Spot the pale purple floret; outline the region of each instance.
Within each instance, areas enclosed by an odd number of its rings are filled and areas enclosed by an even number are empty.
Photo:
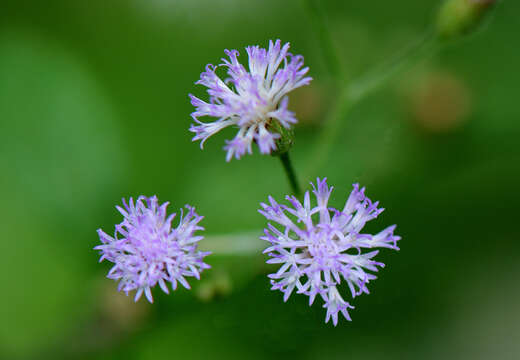
[[[123,199],[124,208],[116,206],[117,210],[124,216],[123,222],[115,226],[114,238],[108,235],[99,228],[98,233],[102,244],[93,248],[101,252],[100,262],[105,259],[115,263],[106,277],[119,281],[118,290],[127,293],[136,289],[135,302],[144,293],[149,302],[153,302],[151,288],[158,284],[165,293],[169,293],[167,282],[170,282],[173,290],[177,288],[178,282],[190,290],[186,277],[194,277],[200,280],[200,272],[211,267],[204,263],[202,259],[210,253],[197,250],[198,242],[204,238],[194,233],[204,229],[197,224],[204,218],[198,215],[193,207],[186,205],[186,213],[181,208],[181,213],[178,226],[172,229],[172,222],[176,214],[167,215],[168,202],[159,206],[157,196],[149,197],[140,196],[136,202],[131,197],[128,203]]]
[[[270,245],[265,251],[270,257],[267,263],[281,265],[277,272],[269,275],[273,290],[280,290],[283,294],[286,302],[293,291],[309,296],[309,306],[318,294],[323,299],[327,310],[325,323],[332,319],[333,324],[337,325],[339,312],[350,321],[348,309],[353,308],[340,294],[338,287],[343,281],[350,290],[352,297],[368,292],[367,283],[377,278],[373,273],[378,271],[378,267],[384,267],[384,264],[373,260],[379,250],[365,252],[362,250],[376,248],[386,248],[398,250],[397,242],[401,237],[394,235],[395,224],[374,235],[361,233],[366,222],[374,219],[384,210],[365,196],[365,188],[360,189],[356,183],[342,211],[327,206],[333,188],[327,185],[326,178],[321,181],[318,177],[316,185],[312,184],[317,205],[312,207],[309,192],[305,193],[303,204],[294,196],[287,196],[290,206],[279,204],[270,196],[268,204],[262,203],[259,212],[278,227],[268,222],[268,228],[264,230],[265,235],[261,239],[268,241]]]
[[[201,149],[206,140],[211,136],[227,126],[236,125],[239,129],[235,138],[226,142],[227,161],[234,157],[238,159],[246,153],[252,154],[252,143],[256,141],[262,154],[268,154],[277,149],[275,141],[280,135],[271,131],[270,125],[273,121],[277,121],[287,129],[297,122],[293,112],[288,109],[288,93],[297,88],[310,83],[311,77],[305,77],[309,69],[303,66],[303,57],[299,55],[295,56],[289,53],[289,42],[282,46],[280,40],[270,41],[268,50],[254,45],[245,48],[248,55],[248,71],[238,60],[239,52],[235,50],[225,50],[226,58],[222,58],[222,63],[217,66],[208,64],[200,79],[196,84],[206,85],[209,98],[208,103],[190,94],[191,103],[197,110],[191,114],[195,122],[189,129],[196,134],[192,141],[201,140]],[[223,80],[215,73],[219,67],[227,68],[227,77]],[[208,116],[218,118],[215,122],[208,123],[200,122],[199,117]]]

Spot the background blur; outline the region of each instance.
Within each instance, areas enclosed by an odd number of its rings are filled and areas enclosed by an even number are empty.
[[[187,203],[197,206],[209,235],[244,232],[260,233],[265,221],[256,210],[269,193],[278,198],[290,191],[278,160],[257,153],[226,164],[222,147],[234,130],[210,138],[204,151],[191,141],[189,92],[202,95],[204,90],[194,85],[206,63],[218,63],[226,47],[239,49],[252,44],[267,45],[269,38],[292,42],[292,52],[303,55],[315,81],[291,95],[291,107],[300,119],[293,156],[296,169],[303,169],[334,92],[317,37],[302,1],[179,0],[43,1],[2,0],[0,7],[0,297],[0,359],[50,358],[107,359],[263,359],[267,358],[340,359],[520,359],[519,216],[520,110],[518,105],[520,49],[518,45],[520,2],[502,1],[482,28],[407,72],[358,104],[351,112],[331,154],[311,176],[300,180],[306,185],[317,176],[326,176],[335,187],[333,204],[343,203],[354,181],[367,186],[367,194],[387,209],[369,229],[376,230],[396,222],[402,251],[382,251],[380,259],[388,265],[370,286],[371,294],[354,299],[351,323],[341,320],[337,328],[324,323],[325,311],[317,302],[309,309],[306,296],[294,296],[284,305],[281,293],[270,291],[263,256],[208,257],[213,267],[191,291],[180,290],[168,296],[154,289],[155,304],[136,303],[116,291],[116,283],[105,278],[111,264],[98,262],[96,229],[101,227],[110,233],[121,218],[114,207],[122,197],[157,194],[161,201],[171,201],[171,212]],[[368,2],[339,0],[321,2],[348,77],[357,77],[418,39],[431,25],[439,1],[396,0]]]

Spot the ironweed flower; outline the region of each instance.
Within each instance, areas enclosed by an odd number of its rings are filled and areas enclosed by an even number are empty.
[[[105,259],[115,264],[106,277],[119,281],[118,290],[127,293],[136,289],[135,302],[144,293],[149,302],[153,302],[151,288],[158,284],[165,293],[169,293],[166,282],[170,282],[173,290],[177,289],[177,281],[189,290],[191,288],[185,277],[194,277],[200,280],[200,272],[210,267],[202,259],[210,253],[197,251],[197,244],[204,236],[195,235],[195,231],[204,230],[198,223],[204,218],[198,215],[193,207],[186,205],[186,214],[181,208],[181,213],[178,226],[172,229],[172,221],[177,214],[167,215],[168,202],[159,206],[157,196],[149,197],[140,196],[136,202],[130,197],[128,204],[123,198],[124,208],[116,206],[117,210],[124,216],[123,222],[115,226],[114,238],[108,235],[99,228],[98,233],[102,244],[93,248],[101,252],[100,262]]]
[[[209,103],[190,94],[191,102],[196,109],[191,115],[196,124],[191,124],[190,131],[195,133],[192,141],[201,140],[201,148],[209,137],[226,127],[236,125],[239,129],[237,135],[231,140],[227,140],[224,148],[227,152],[226,160],[230,161],[234,156],[237,160],[246,153],[252,154],[252,143],[256,142],[262,154],[268,154],[277,149],[276,141],[281,135],[275,130],[278,124],[287,129],[297,122],[295,114],[288,109],[288,93],[296,88],[309,84],[311,78],[305,76],[309,69],[303,66],[303,56],[289,54],[289,42],[282,46],[280,40],[270,41],[268,49],[252,46],[246,47],[249,71],[238,61],[239,52],[235,50],[225,50],[226,58],[222,58],[222,63],[217,66],[208,63],[197,84],[206,85],[209,96]],[[221,67],[226,68],[228,77],[223,80],[215,73]],[[198,119],[203,116],[211,116],[219,119],[213,122],[205,123]]]
[[[265,236],[260,238],[267,241],[271,244],[264,252],[271,258],[266,263],[282,265],[277,272],[269,275],[273,290],[279,290],[284,293],[284,301],[287,301],[294,289],[299,293],[309,296],[310,306],[318,295],[323,299],[327,310],[325,323],[332,319],[333,324],[337,325],[339,312],[350,321],[348,309],[353,307],[341,296],[339,287],[344,281],[350,290],[352,297],[368,292],[367,284],[376,277],[373,273],[378,271],[378,267],[384,267],[384,264],[373,260],[379,250],[362,252],[366,249],[379,248],[388,248],[398,250],[397,242],[401,238],[393,234],[396,225],[387,228],[375,235],[360,233],[366,222],[374,219],[384,210],[365,196],[365,188],[360,189],[356,183],[342,211],[327,206],[333,188],[327,186],[326,179],[318,180],[312,189],[318,205],[312,207],[309,192],[305,193],[303,204],[294,196],[286,196],[291,206],[278,204],[273,198],[269,196],[269,204],[262,203],[259,212],[269,220],[280,226],[277,227],[268,222],[268,228],[264,230]]]

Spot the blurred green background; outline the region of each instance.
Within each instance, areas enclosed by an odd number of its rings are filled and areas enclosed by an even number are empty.
[[[203,215],[207,235],[247,232],[260,233],[265,221],[256,210],[269,193],[279,199],[290,190],[277,160],[256,154],[226,164],[222,146],[233,130],[212,137],[203,152],[191,141],[189,92],[202,95],[204,90],[194,85],[206,63],[218,63],[226,47],[239,49],[252,44],[266,46],[269,39],[291,41],[293,52],[304,56],[314,82],[291,95],[291,107],[300,117],[292,156],[296,169],[305,169],[316,135],[336,93],[303,1],[178,0],[44,1],[1,0],[0,9],[0,252],[0,359],[220,359],[300,358],[305,359],[520,359],[519,222],[520,109],[518,105],[520,50],[518,45],[520,2],[502,0],[482,28],[404,73],[351,109],[329,159],[321,159],[320,169],[301,181],[306,185],[317,176],[327,176],[335,188],[333,205],[343,202],[353,181],[367,186],[367,194],[388,209],[369,227],[373,231],[395,223],[402,238],[400,252],[382,251],[380,259],[388,265],[370,287],[372,293],[353,300],[352,322],[341,321],[337,327],[324,323],[325,310],[317,303],[309,309],[306,296],[294,296],[284,305],[280,292],[270,292],[263,255],[207,258],[213,268],[192,291],[180,290],[168,296],[154,290],[155,304],[136,303],[116,291],[116,283],[105,278],[109,263],[98,264],[96,228],[101,227],[110,233],[120,218],[114,207],[122,197],[157,194],[160,200],[172,202],[171,212],[189,202]],[[420,38],[431,25],[439,0],[357,1],[320,1],[345,73],[354,79]]]

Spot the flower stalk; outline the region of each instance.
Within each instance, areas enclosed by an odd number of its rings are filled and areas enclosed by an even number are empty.
[[[353,107],[367,96],[388,83],[388,82],[439,50],[441,43],[437,37],[431,32],[425,36],[391,60],[358,79],[344,85],[324,122],[324,126],[314,146],[311,158],[307,164],[305,174],[305,178],[314,176],[319,167],[329,155],[337,137],[341,134],[344,124],[344,119]]]
[[[298,198],[300,198],[302,193],[301,190],[296,174],[292,165],[292,163],[289,156],[289,152],[285,152],[279,155],[279,156],[285,172],[289,181],[293,194]]]
[[[325,15],[318,0],[305,0],[305,5],[309,13],[311,22],[312,22],[315,28],[324,59],[326,63],[331,76],[339,81],[341,81],[344,77],[340,61],[331,36],[329,27],[327,25]]]

